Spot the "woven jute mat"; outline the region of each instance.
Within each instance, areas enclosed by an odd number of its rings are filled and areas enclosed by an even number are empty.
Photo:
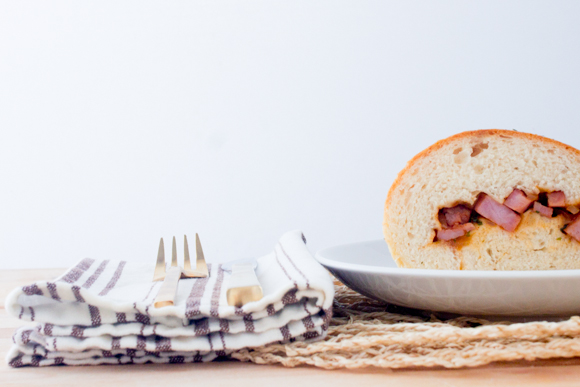
[[[336,284],[336,294],[334,302],[334,315],[330,324],[327,337],[323,341],[311,342],[296,342],[284,345],[274,344],[252,349],[244,349],[231,355],[236,359],[262,364],[281,364],[289,367],[308,365],[329,369],[348,368],[352,369],[368,367],[394,368],[417,367],[438,367],[454,368],[479,366],[498,361],[547,359],[562,357],[566,358],[580,356],[580,317],[576,316],[557,322],[538,321],[521,323],[504,322],[492,322],[478,318],[460,317],[445,318],[431,313],[398,307],[372,300],[353,291],[340,284]]]

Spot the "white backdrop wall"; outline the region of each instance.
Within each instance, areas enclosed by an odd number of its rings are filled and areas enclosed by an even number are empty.
[[[393,179],[409,158],[437,140],[467,129],[505,128],[541,134],[580,147],[580,1],[525,1],[227,1],[0,2],[0,268],[65,267],[84,257],[154,261],[159,238],[199,232],[209,261],[217,262],[267,253],[286,230],[303,229],[312,251],[336,244],[382,237],[382,206]]]

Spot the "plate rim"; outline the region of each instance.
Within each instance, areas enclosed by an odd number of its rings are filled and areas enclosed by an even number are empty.
[[[580,269],[537,270],[498,271],[494,270],[473,270],[419,269],[377,266],[349,263],[333,260],[323,256],[330,250],[348,246],[359,245],[381,242],[387,245],[383,239],[368,240],[341,244],[324,248],[317,251],[314,257],[319,263],[328,268],[364,273],[397,275],[402,276],[430,278],[453,278],[476,279],[484,279],[488,280],[512,278],[515,279],[552,279],[576,277],[580,277]]]

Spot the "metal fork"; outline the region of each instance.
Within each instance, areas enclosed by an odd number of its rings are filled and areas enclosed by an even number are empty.
[[[184,265],[182,269],[177,263],[176,240],[173,236],[171,266],[166,273],[165,255],[163,238],[160,239],[157,261],[155,268],[153,281],[164,281],[157,294],[154,304],[156,308],[167,306],[174,305],[175,296],[180,278],[193,278],[208,277],[209,273],[198,234],[196,232],[196,264],[195,269],[191,268],[190,258],[187,238],[184,234]]]

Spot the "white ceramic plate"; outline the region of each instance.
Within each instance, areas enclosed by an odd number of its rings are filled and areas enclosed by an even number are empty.
[[[392,258],[384,240],[371,241],[342,245],[321,250],[316,255],[316,259],[346,285],[364,295],[396,305],[434,311],[485,316],[558,316],[575,315],[580,313],[580,270],[522,271],[468,271],[409,269],[398,268]]]

